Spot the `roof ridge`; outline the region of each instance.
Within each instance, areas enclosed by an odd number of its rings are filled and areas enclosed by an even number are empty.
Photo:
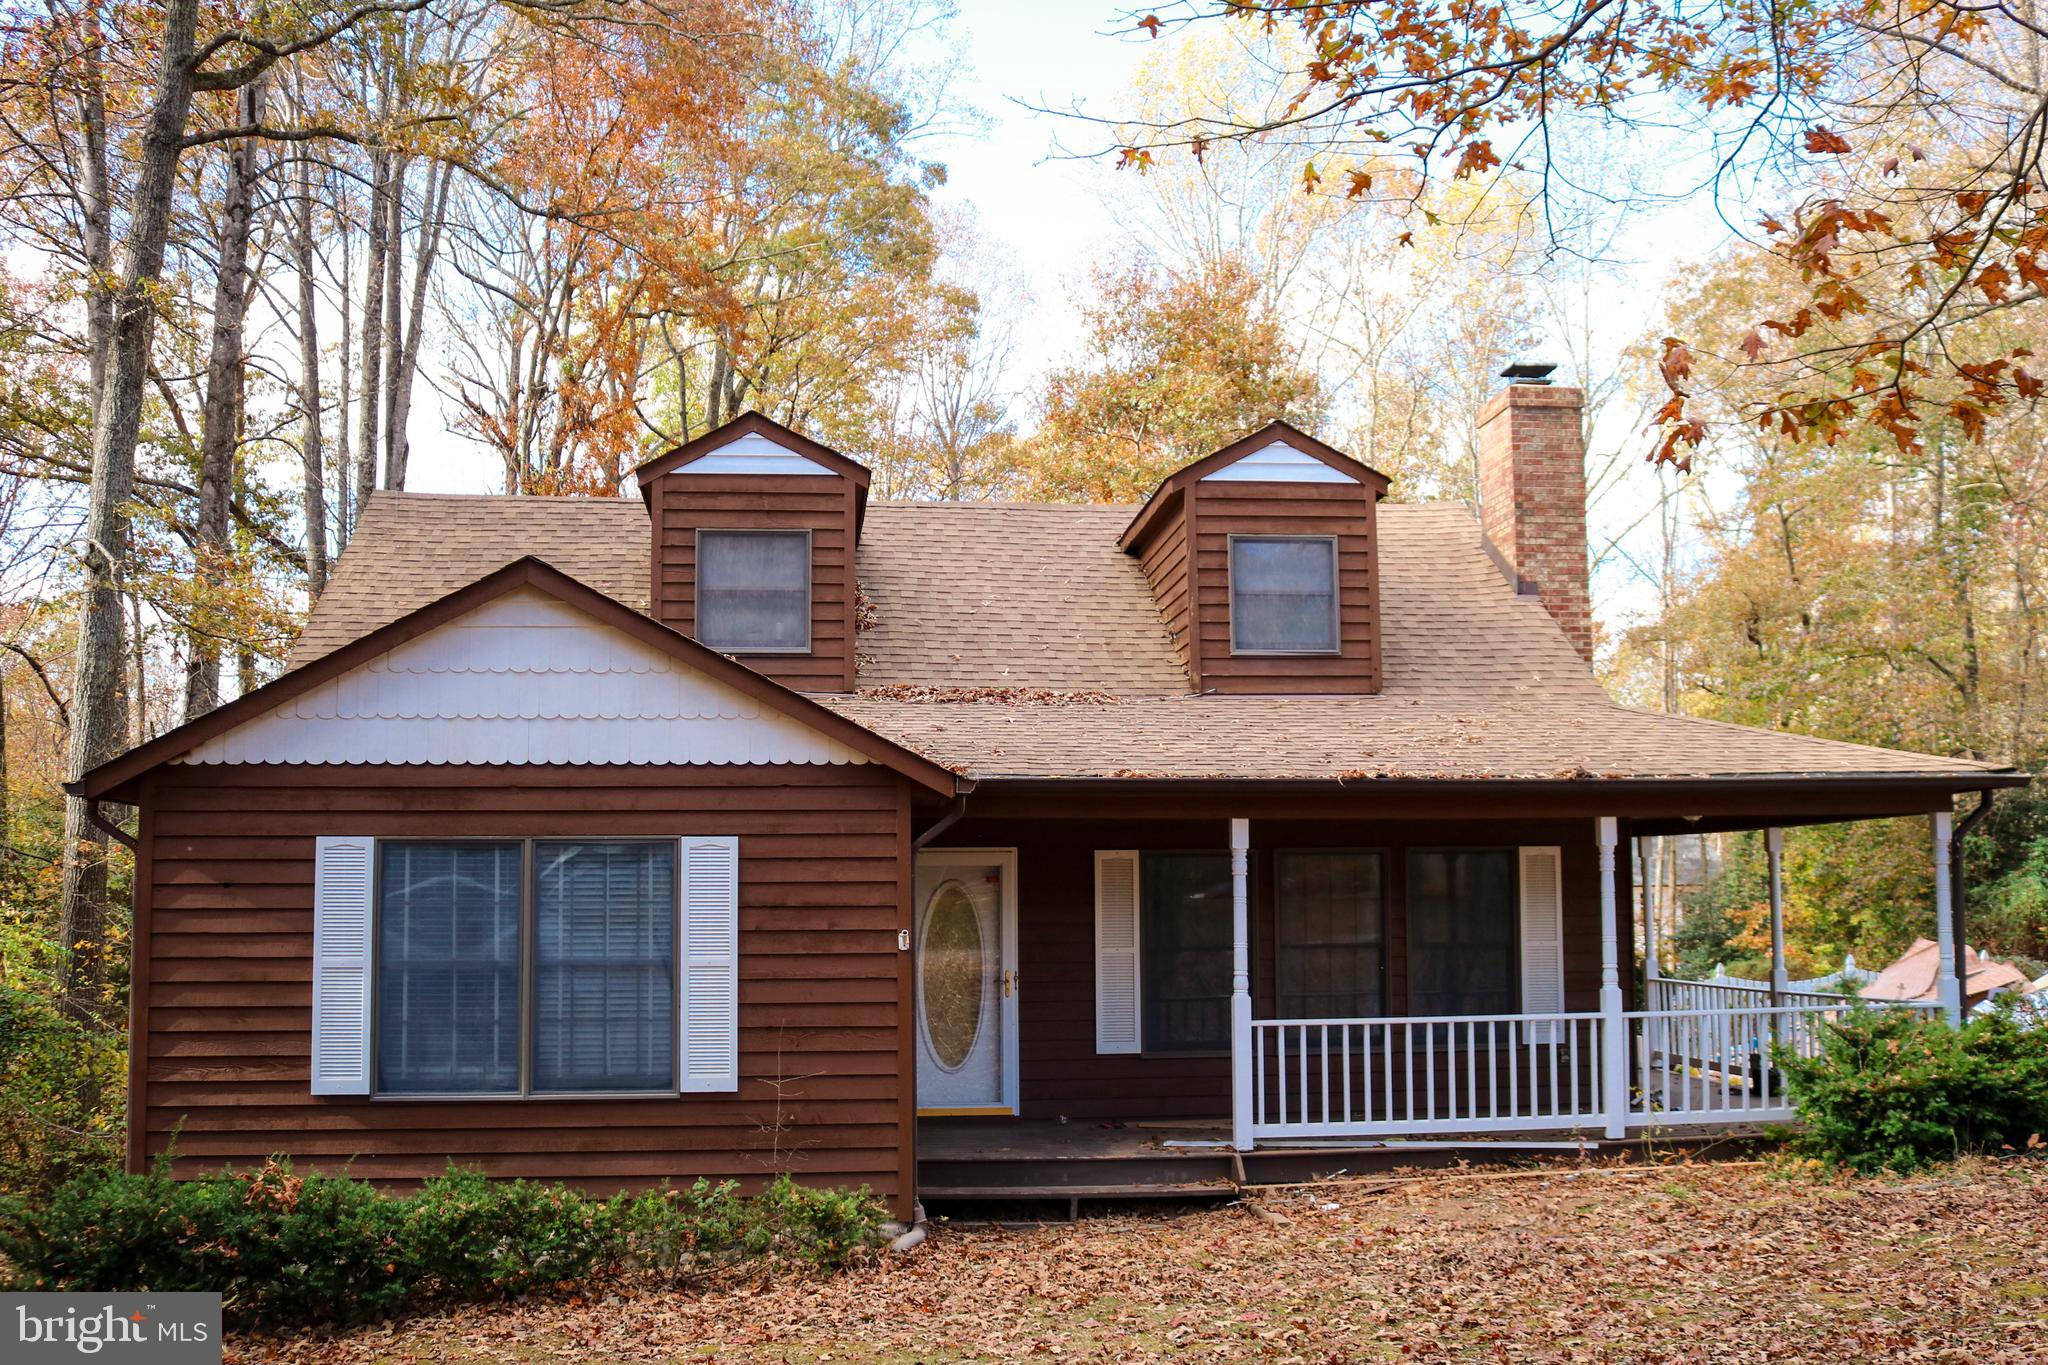
[[[420,501],[500,502],[513,504],[534,505],[554,504],[558,505],[579,504],[628,507],[641,510],[639,501],[623,497],[568,495],[434,492],[407,490],[375,489],[369,496],[371,501],[397,500]]]
[[[1133,508],[1138,504],[1121,503],[991,499],[987,500],[899,499],[878,499],[870,502],[870,507],[952,509],[1064,510],[1123,511]]]

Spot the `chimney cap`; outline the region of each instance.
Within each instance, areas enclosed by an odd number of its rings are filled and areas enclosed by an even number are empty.
[[[1510,384],[1550,385],[1552,381],[1550,377],[1557,367],[1555,363],[1535,361],[1510,363],[1501,373],[1501,377],[1508,380]]]

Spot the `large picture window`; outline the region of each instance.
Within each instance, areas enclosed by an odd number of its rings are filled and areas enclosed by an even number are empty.
[[[810,535],[807,531],[707,530],[698,531],[697,562],[696,638],[708,647],[729,652],[807,652],[810,647]]]
[[[1417,1016],[1512,1014],[1519,1010],[1516,853],[1513,849],[1410,850],[1406,873],[1410,1013]]]
[[[676,844],[668,840],[569,841],[515,840],[479,842],[380,841],[375,952],[375,1088],[384,1094],[493,1094],[669,1091],[676,1088]]]
[[[1216,1052],[1229,1050],[1232,940],[1232,885],[1228,854],[1165,852],[1145,854],[1143,876],[1141,997],[1142,1003],[1142,1046],[1146,1052]]]
[[[1286,1018],[1372,1018],[1384,1015],[1384,858],[1379,852],[1344,850],[1281,851],[1275,858],[1275,950],[1278,1017]]]
[[[1330,537],[1231,536],[1229,543],[1231,646],[1234,653],[1298,654],[1335,653],[1338,649],[1336,541]]]

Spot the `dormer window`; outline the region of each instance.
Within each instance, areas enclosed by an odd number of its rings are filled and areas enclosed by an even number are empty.
[[[700,529],[697,534],[697,565],[696,638],[707,647],[730,653],[808,653],[811,647],[811,535],[809,531]]]
[[[1229,540],[1229,581],[1232,654],[1333,654],[1338,652],[1337,545],[1334,536],[1258,536],[1232,535]]]

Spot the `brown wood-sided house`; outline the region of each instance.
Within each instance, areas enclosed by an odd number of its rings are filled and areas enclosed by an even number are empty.
[[[2014,770],[1635,710],[1614,704],[1591,677],[1579,392],[1521,381],[1498,394],[1481,427],[1482,506],[1385,504],[1383,476],[1283,424],[1252,434],[1173,474],[1141,507],[870,502],[862,466],[754,414],[642,466],[638,501],[375,494],[281,678],[88,774],[76,791],[138,809],[129,1160],[193,1172],[275,1155],[401,1183],[459,1164],[606,1189],[711,1176],[869,1185],[905,1216],[926,1195],[990,1184],[967,1158],[1036,1123],[1073,1135],[1208,1121],[1242,1160],[1300,1145],[1491,1133],[1607,1136],[1783,1115],[1766,1039],[1806,1040],[1839,998],[1635,979],[1628,848],[1638,836],[1874,817],[1931,816],[1945,978],[1954,988],[1949,819],[1955,797],[2024,783]]]

